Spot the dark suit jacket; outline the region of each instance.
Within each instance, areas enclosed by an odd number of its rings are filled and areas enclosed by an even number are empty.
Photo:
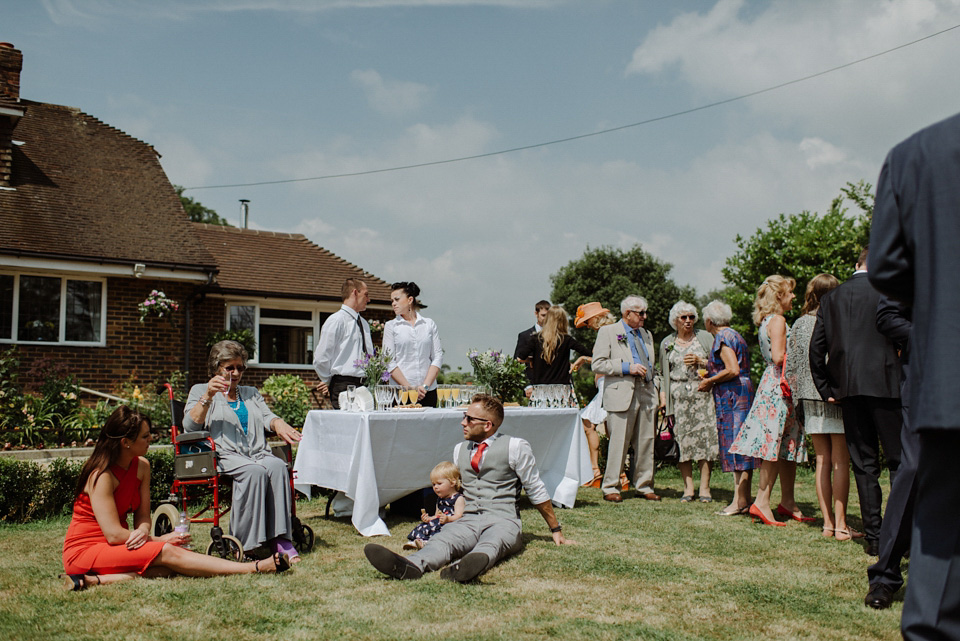
[[[514,354],[514,358],[521,358],[520,354],[530,338],[531,337],[536,335],[536,326],[533,326],[519,333],[518,336]],[[525,371],[528,384],[533,384],[532,373],[532,369],[529,365]]]
[[[870,279],[879,291],[912,305],[913,323],[909,374],[911,425],[917,429],[960,429],[960,396],[957,392],[956,375],[960,350],[960,190],[960,113],[916,133],[895,147],[888,155],[880,174],[873,217],[868,265]]]
[[[882,398],[899,398],[900,366],[894,344],[877,330],[876,323],[879,294],[871,285],[865,273],[859,273],[822,297],[817,314],[817,321],[811,341],[809,353],[811,371],[814,383],[823,399],[831,397],[839,400],[849,396],[866,396]]]

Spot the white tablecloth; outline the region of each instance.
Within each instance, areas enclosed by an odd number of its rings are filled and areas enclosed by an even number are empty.
[[[332,410],[308,412],[294,467],[296,489],[309,496],[311,484],[342,492],[334,502],[335,515],[350,513],[352,499],[352,522],[363,536],[389,535],[389,530],[379,516],[379,508],[413,491],[430,486],[429,473],[438,462],[452,459],[454,445],[463,441],[461,409],[428,409],[422,412],[395,412],[355,413]],[[592,478],[587,442],[576,409],[545,409],[507,408],[500,430],[503,434],[523,438],[531,444],[541,477],[554,503],[566,507],[573,507],[579,486]]]

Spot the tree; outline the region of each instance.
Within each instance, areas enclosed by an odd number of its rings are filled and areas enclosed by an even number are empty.
[[[227,220],[219,216],[217,212],[205,206],[192,198],[183,195],[184,187],[176,185],[174,185],[177,194],[180,198],[183,207],[192,222],[206,223],[210,224],[226,226],[233,226]]]
[[[831,273],[842,282],[849,276],[860,251],[868,243],[874,198],[871,185],[861,180],[857,185],[848,182],[838,197],[833,200],[827,213],[821,216],[807,211],[796,214],[782,214],[767,223],[766,228],[760,228],[749,238],[735,237],[738,251],[728,259],[722,272],[727,286],[725,300],[733,310],[733,326],[751,344],[757,344],[757,334],[751,318],[756,290],[766,277],[773,274],[793,277],[798,282],[795,291],[797,298],[787,320],[790,324],[799,314],[805,289],[809,280],[820,273]],[[843,205],[846,200],[852,201],[860,210],[851,216]]]

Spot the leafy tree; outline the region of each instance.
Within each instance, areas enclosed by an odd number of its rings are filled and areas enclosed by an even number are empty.
[[[806,211],[797,214],[782,214],[768,222],[766,228],[759,228],[750,238],[736,237],[737,252],[728,258],[722,271],[726,285],[724,299],[733,309],[733,327],[743,335],[751,345],[757,343],[757,334],[751,318],[756,290],[767,276],[774,274],[793,277],[797,282],[795,308],[786,316],[789,324],[799,315],[805,289],[809,280],[820,273],[831,273],[842,282],[849,276],[860,251],[868,241],[874,200],[871,185],[860,180],[856,185],[848,182],[823,216]],[[843,205],[846,200],[852,201],[860,211],[851,215]]]
[[[180,198],[183,207],[192,222],[206,223],[210,224],[226,226],[233,226],[227,220],[219,216],[217,212],[205,206],[192,198],[183,195],[184,187],[176,185],[174,185],[177,194]]]

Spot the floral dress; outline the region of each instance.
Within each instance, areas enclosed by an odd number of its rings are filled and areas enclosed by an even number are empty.
[[[699,341],[695,337],[688,345],[682,346],[675,341],[667,356],[670,361],[669,374],[671,381],[670,390],[674,420],[674,433],[680,449],[680,462],[705,460],[712,461],[718,459],[718,441],[716,437],[716,415],[713,394],[698,391],[699,379],[696,373],[696,367],[689,367],[684,364],[683,357],[690,352],[702,360],[706,355]]]
[[[761,323],[759,330],[759,340],[762,353],[767,366],[762,377],[749,413],[734,442],[730,448],[730,452],[758,458],[769,461],[784,460],[796,462],[806,462],[806,452],[802,429],[792,410],[783,398],[780,386],[781,368],[773,363],[772,350],[767,328],[771,316],[767,316]],[[787,338],[789,341],[789,328],[787,328]]]
[[[754,396],[753,384],[749,376],[750,369],[749,352],[746,342],[739,333],[728,327],[723,327],[716,334],[708,363],[708,376],[712,376],[725,369],[721,354],[724,345],[734,352],[740,372],[738,377],[731,380],[715,384],[712,388],[716,407],[718,440],[722,470],[726,472],[752,470],[760,464],[752,457],[731,453],[730,448],[738,434],[750,410]]]
[[[418,539],[425,542],[440,531],[443,526],[437,517],[427,522],[418,524],[408,535],[408,539],[411,541]],[[457,492],[447,498],[440,498],[437,502],[437,511],[452,517],[454,513],[455,502],[463,493]]]

